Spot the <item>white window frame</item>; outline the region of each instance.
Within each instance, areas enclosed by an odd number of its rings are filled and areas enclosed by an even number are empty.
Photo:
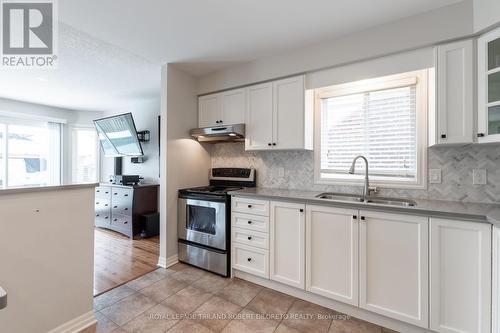
[[[416,121],[417,129],[417,175],[415,181],[411,181],[389,177],[370,175],[370,185],[389,188],[422,189],[427,189],[427,157],[428,123],[429,94],[428,69],[399,74],[336,85],[323,88],[315,89],[315,103],[314,107],[315,111],[314,140],[314,183],[322,185],[362,185],[364,181],[364,174],[349,175],[346,169],[345,174],[331,173],[327,174],[321,172],[321,101],[326,98],[394,88],[406,86],[416,83],[416,113],[417,117]]]
[[[69,176],[68,178],[69,182],[73,182],[73,166],[74,162],[73,147],[74,142],[73,141],[73,130],[82,129],[94,130],[95,132],[95,128],[93,125],[83,124],[70,124],[68,127],[68,152],[67,157],[68,165],[67,172]],[[97,179],[94,181],[98,182],[100,181],[101,171],[101,155],[99,141],[97,138],[96,153],[97,159],[96,164],[97,162],[96,177]],[[97,137],[97,132],[96,135]]]

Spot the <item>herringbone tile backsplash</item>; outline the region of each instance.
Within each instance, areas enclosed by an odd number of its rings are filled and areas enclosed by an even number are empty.
[[[462,147],[441,147],[428,149],[428,169],[442,169],[442,184],[428,184],[427,190],[379,189],[379,196],[396,196],[469,202],[496,203],[500,202],[500,145],[470,145]],[[219,143],[212,146],[212,167],[248,167],[257,169],[257,181],[259,187],[323,191],[346,192],[361,191],[361,187],[343,186],[327,186],[314,184],[314,176],[313,172],[314,162],[313,152],[307,151],[265,151],[253,152],[244,150],[244,143]],[[476,168],[487,169],[488,185],[472,185],[472,170]],[[285,172],[284,177],[279,177],[279,168],[284,168]]]

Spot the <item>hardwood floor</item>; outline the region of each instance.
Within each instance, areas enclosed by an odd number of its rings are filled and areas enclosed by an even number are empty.
[[[159,237],[132,240],[118,233],[104,229],[95,228],[94,272],[94,295],[96,296],[154,270],[157,269],[158,258],[159,254]]]

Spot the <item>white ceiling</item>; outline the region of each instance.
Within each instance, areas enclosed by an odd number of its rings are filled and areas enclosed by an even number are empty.
[[[339,0],[178,0],[65,0],[58,2],[60,20],[66,24],[61,24],[59,48],[59,67],[56,71],[26,72],[0,70],[0,97],[4,97],[69,108],[95,110],[109,110],[118,109],[129,102],[144,99],[158,98],[160,87],[160,65],[166,63],[177,63],[185,70],[197,76],[238,64],[368,28],[381,24],[462,1],[460,0]]]

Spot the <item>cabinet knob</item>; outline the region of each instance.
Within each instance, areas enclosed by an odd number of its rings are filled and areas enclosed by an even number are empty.
[[[299,210],[301,213],[305,211],[302,209]]]
[[[252,224],[252,221],[248,221],[248,224]]]
[[[441,134],[441,138],[444,139],[448,136],[445,134]]]
[[[109,204],[105,204],[106,208],[108,205]]]
[[[251,262],[252,259],[251,258],[247,258],[247,261],[250,262]]]
[[[105,194],[108,194],[109,192],[110,191],[106,191]]]
[[[115,218],[115,219],[112,220],[116,222],[117,220],[119,220]]]
[[[366,219],[365,216],[361,216],[360,219],[364,221]]]
[[[99,217],[100,215],[101,214],[96,214],[96,217]]]
[[[99,203],[100,202],[96,202],[97,206]]]
[[[252,208],[252,205],[248,205],[248,208]]]
[[[127,195],[129,194],[124,194],[125,197],[129,196]]]
[[[124,224],[128,224],[128,221],[125,221]]]
[[[273,144],[269,143],[268,142],[268,146],[271,146]]]
[[[126,211],[129,209],[127,207],[123,209]]]
[[[352,218],[356,220],[357,219],[357,215],[353,215]]]
[[[97,193],[101,192],[99,191],[101,190],[96,190]]]
[[[248,236],[248,240],[251,240],[253,238],[250,236]]]
[[[478,132],[477,137],[483,137],[486,135],[483,133],[479,133]]]
[[[117,206],[112,207],[115,208],[117,208]]]
[[[273,147],[274,146],[278,145],[276,143],[272,143]]]
[[[108,219],[110,217],[106,216],[105,215],[105,219]]]
[[[115,195],[119,194],[115,192],[116,193],[112,193]]]

